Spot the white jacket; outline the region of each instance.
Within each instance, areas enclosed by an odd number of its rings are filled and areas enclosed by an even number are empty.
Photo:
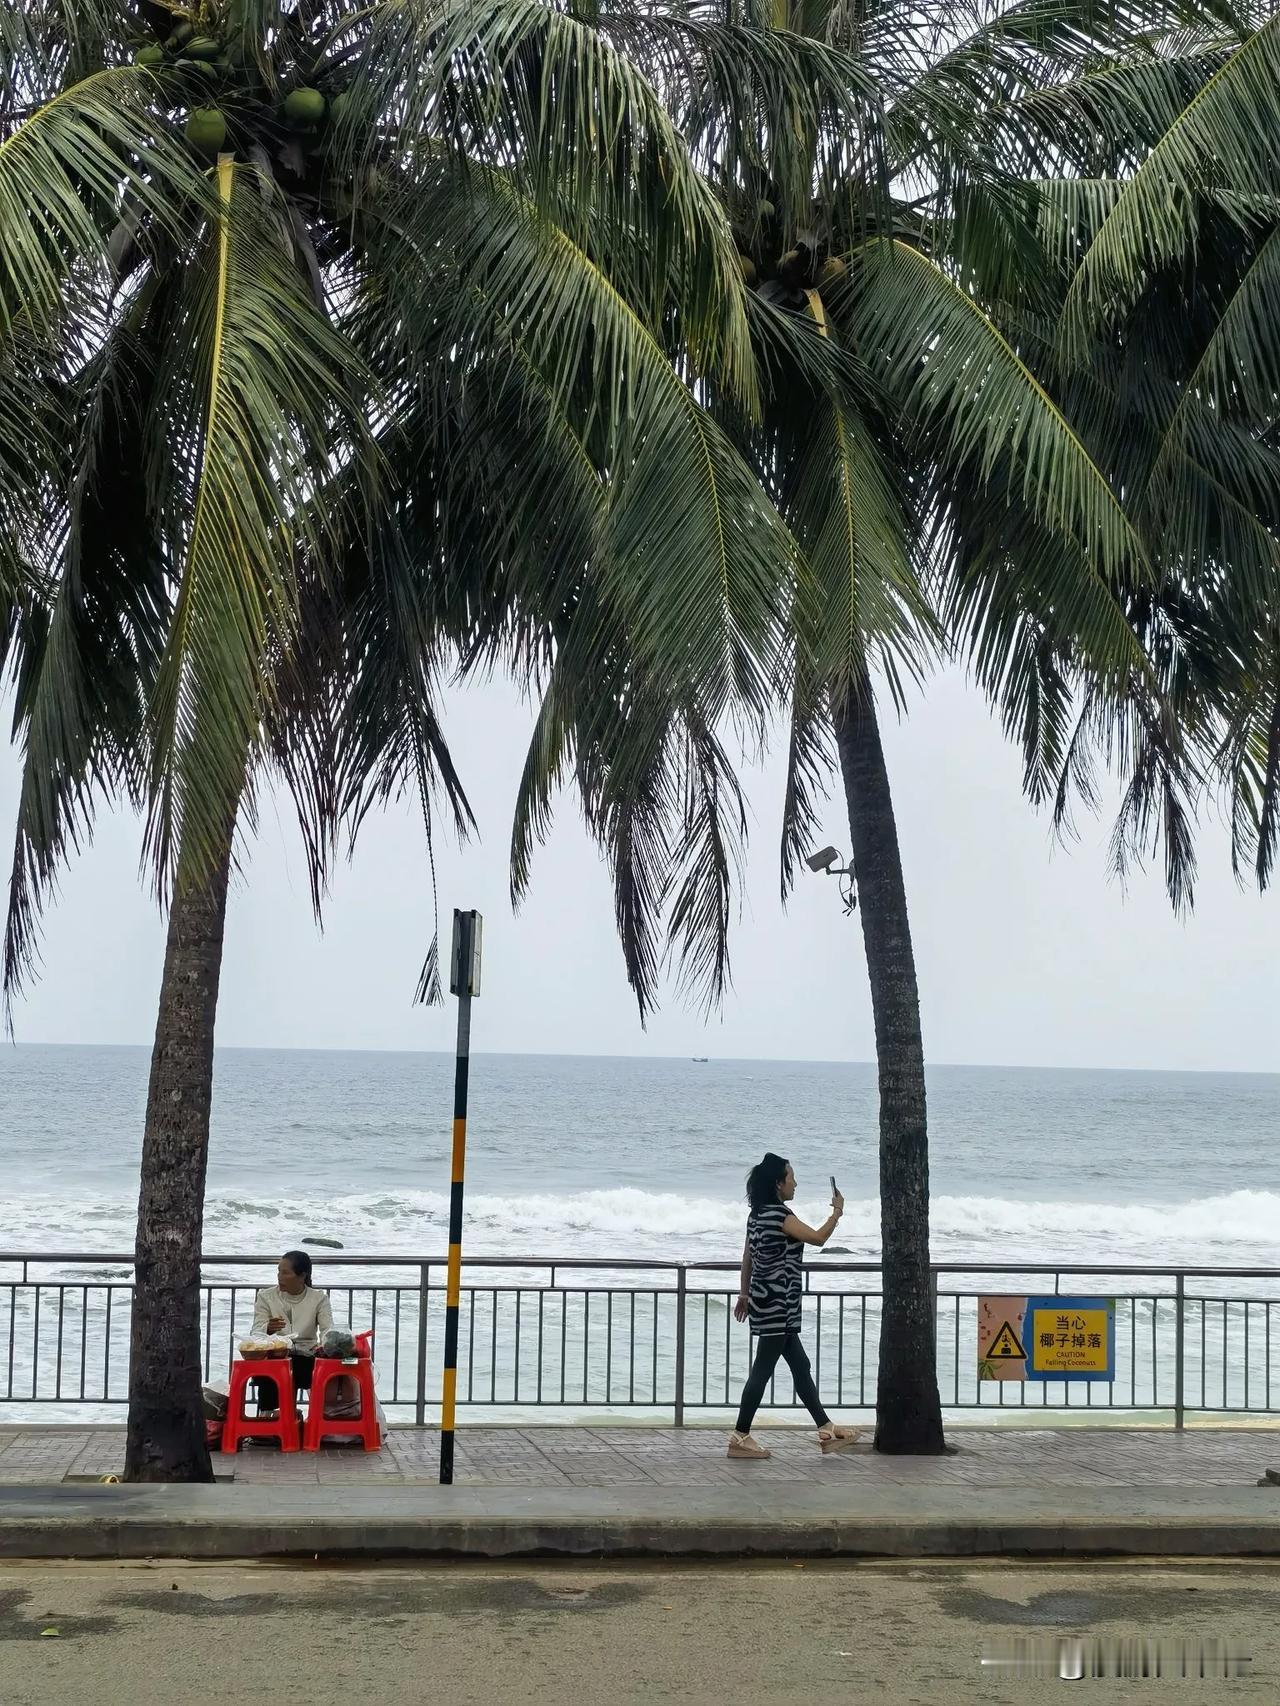
[[[268,1321],[277,1317],[285,1319],[285,1327],[273,1336],[290,1340],[298,1351],[313,1351],[324,1333],[334,1325],[328,1293],[310,1286],[300,1294],[285,1293],[277,1285],[261,1289],[256,1295],[252,1331],[254,1338],[268,1337]]]

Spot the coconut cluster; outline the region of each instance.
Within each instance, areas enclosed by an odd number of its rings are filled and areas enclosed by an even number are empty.
[[[233,79],[244,66],[240,46],[199,30],[190,21],[179,22],[163,43],[151,41],[137,50],[135,64],[153,71],[170,69],[185,76],[189,82],[215,90],[219,83]],[[288,90],[280,104],[279,120],[286,128],[299,134],[300,140],[313,142],[327,122],[339,120],[349,97],[340,92],[331,101],[321,89],[302,83]],[[215,100],[207,99],[191,108],[183,130],[188,142],[199,153],[213,155],[225,149],[231,129],[227,114]]]
[[[847,263],[832,250],[831,239],[815,230],[787,228],[774,200],[765,194],[757,199],[734,199],[728,210],[733,229],[738,261],[744,283],[779,305],[803,312],[810,304],[813,290],[826,301],[836,294],[848,274]],[[816,227],[826,227],[819,208],[809,210]]]

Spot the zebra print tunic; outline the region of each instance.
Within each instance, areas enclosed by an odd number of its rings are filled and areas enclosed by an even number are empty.
[[[749,1216],[747,1231],[751,1260],[749,1299],[750,1330],[754,1337],[800,1332],[802,1313],[802,1281],[803,1243],[788,1236],[782,1228],[791,1210],[779,1201]]]

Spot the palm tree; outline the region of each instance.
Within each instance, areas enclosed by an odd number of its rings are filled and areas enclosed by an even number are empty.
[[[918,991],[901,860],[878,721],[884,692],[901,710],[905,682],[923,676],[939,647],[963,649],[1012,730],[1028,741],[1028,790],[1039,795],[1054,772],[1056,732],[1041,714],[1047,670],[1130,722],[1176,786],[1175,745],[1155,676],[1130,623],[1132,590],[1154,585],[1149,552],[1112,486],[1045,383],[1053,364],[1028,309],[1046,310],[1050,294],[1037,217],[1105,155],[1114,176],[1125,175],[1221,59],[1216,44],[1145,39],[1156,11],[1023,1],[962,15],[954,6],[844,8],[779,0],[774,5],[637,7],[613,11],[601,23],[653,76],[735,231],[765,392],[759,417],[712,387],[711,401],[793,533],[800,552],[793,602],[790,774],[783,839],[784,896],[808,840],[834,749],[850,825],[879,1064],[883,1309],[879,1358],[877,1447],[889,1453],[943,1450],[929,1263],[926,1090]],[[647,752],[633,718],[623,768],[599,729],[574,732],[574,707],[553,677],[517,823],[516,888],[524,882],[527,841],[569,750],[590,752],[585,793],[617,871],[630,977],[645,999],[662,958],[655,941],[656,899],[672,900],[672,923],[713,997],[723,980],[731,845],[686,867],[686,887],[660,881],[682,837],[660,837],[658,801],[688,799],[669,782],[659,710]],[[636,823],[599,807],[628,794],[643,806],[648,869],[636,867]],[[701,805],[737,799],[716,773]]]
[[[685,356],[752,408],[756,383],[741,277],[717,206],[651,87],[595,28],[532,0],[478,7],[411,0],[193,0],[193,4],[53,1],[6,14],[0,185],[0,447],[5,476],[4,627],[13,661],[24,766],[4,965],[10,996],[32,964],[38,915],[63,860],[90,835],[98,802],[121,797],[146,814],[146,851],[170,916],[146,1115],[137,1237],[126,1476],[132,1479],[209,1479],[200,1404],[198,1284],[216,1009],[228,886],[259,786],[274,766],[295,793],[319,901],[339,833],[387,793],[417,789],[430,838],[432,800],[441,793],[463,829],[469,814],[434,712],[435,681],[448,658],[599,650],[601,631],[624,674],[713,717],[727,694],[760,687],[781,639],[790,542],[745,466],[669,364],[663,325],[678,314]],[[674,567],[688,618],[674,663],[658,597]]]

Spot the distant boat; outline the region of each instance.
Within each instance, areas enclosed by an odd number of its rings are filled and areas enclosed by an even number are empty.
[[[703,1064],[708,1063],[708,1057],[692,1057],[693,1062]]]

